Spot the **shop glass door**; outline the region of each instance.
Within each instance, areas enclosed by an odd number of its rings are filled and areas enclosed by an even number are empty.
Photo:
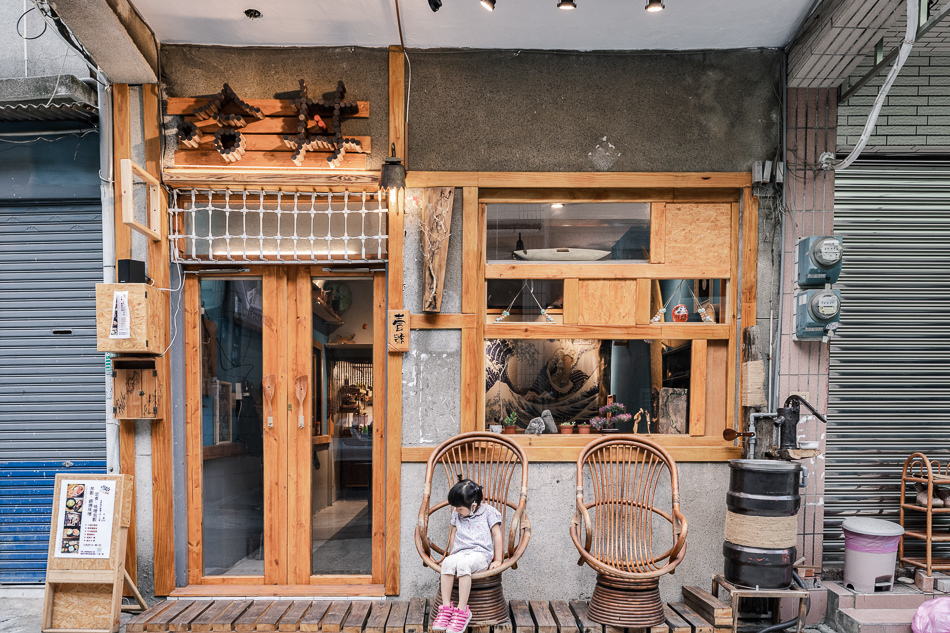
[[[309,267],[262,266],[259,276],[200,277],[198,281],[200,360],[200,384],[188,384],[201,392],[201,466],[200,473],[202,582],[229,584],[341,584],[382,582],[383,483],[373,472],[383,473],[383,403],[377,404],[376,388],[382,389],[385,352],[377,341],[377,326],[384,319],[384,276],[311,276]]]

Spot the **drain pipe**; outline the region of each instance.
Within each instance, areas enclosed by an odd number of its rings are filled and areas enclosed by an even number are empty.
[[[113,174],[113,120],[112,115],[111,86],[101,70],[98,74],[97,91],[98,101],[100,144],[99,148],[100,166],[100,187],[103,259],[103,283],[115,283],[115,243]],[[112,354],[106,353],[105,358],[105,422],[107,474],[120,473],[119,429],[118,421],[113,418],[112,405],[113,388],[112,369]]]

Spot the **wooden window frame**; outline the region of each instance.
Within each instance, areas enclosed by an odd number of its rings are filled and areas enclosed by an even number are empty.
[[[470,387],[484,382],[484,340],[494,338],[539,338],[642,339],[677,338],[703,342],[693,349],[693,362],[723,363],[726,375],[724,420],[706,420],[705,409],[691,412],[692,435],[649,435],[670,451],[676,461],[723,461],[741,457],[741,448],[721,438],[723,428],[736,426],[739,379],[737,350],[739,326],[754,325],[757,207],[751,193],[751,178],[749,173],[564,173],[409,172],[407,187],[461,187],[463,196],[462,274],[462,314],[411,315],[411,329],[449,328],[462,330],[461,432],[477,430],[484,425],[485,391]],[[708,324],[651,323],[641,308],[635,325],[614,326],[510,323],[486,324],[486,279],[532,279],[565,279],[566,286],[582,279],[630,279],[648,283],[652,279],[724,279],[724,323]],[[651,263],[570,265],[570,276],[559,265],[486,262],[486,203],[537,203],[556,202],[651,202]],[[724,261],[693,266],[654,257],[654,250],[664,239],[663,232],[654,230],[654,218],[669,204],[729,204],[729,257]],[[572,435],[512,437],[524,446],[531,462],[573,462],[594,436]],[[424,462],[432,452],[432,447],[402,446],[402,462]],[[708,399],[704,381],[697,381],[695,390],[691,384],[691,397]],[[746,239],[740,255],[740,222]],[[398,280],[391,274],[390,285]]]
[[[395,483],[382,476],[373,476],[372,574],[354,575],[312,575],[309,566],[299,567],[303,557],[282,556],[278,582],[266,576],[205,575],[203,563],[203,451],[201,434],[200,343],[200,279],[197,273],[206,266],[191,265],[184,268],[183,298],[185,354],[186,446],[186,463],[188,531],[188,586],[174,589],[169,594],[178,597],[222,595],[273,596],[302,596],[325,595],[379,597],[385,595],[385,536],[387,491]],[[246,265],[242,271],[207,273],[203,278],[283,278],[283,287],[270,284],[272,296],[264,296],[276,308],[277,322],[285,324],[287,309],[273,292],[289,296],[288,271],[293,267],[293,278],[306,277],[308,281],[314,277],[344,279],[350,277],[369,279],[374,291],[373,317],[375,325],[373,348],[374,382],[383,385],[386,370],[385,319],[386,280],[384,274],[336,270],[328,273],[306,265],[254,265]],[[276,547],[286,549],[290,538],[297,551],[310,551],[310,503],[293,503],[283,491],[272,498],[264,511],[280,518],[269,540],[281,542]],[[285,333],[288,350],[296,350],[294,358],[278,357],[282,352],[270,350],[269,362],[290,377],[311,366],[310,351],[314,344],[309,323],[304,328],[299,322],[294,332]],[[327,436],[318,436],[306,444],[295,443],[291,437],[280,436],[279,460],[287,460],[292,449],[299,468],[286,463],[290,477],[309,477],[311,443],[325,441]],[[373,464],[382,472],[385,468],[385,447],[387,432],[384,407],[380,407],[378,423],[374,422]],[[302,414],[310,419],[312,388],[308,390]],[[289,414],[276,405],[274,412],[279,424],[290,427],[282,419]],[[309,303],[307,296],[296,296],[294,305]],[[295,282],[296,294],[303,292],[304,284]],[[298,526],[291,534],[288,523]],[[297,339],[307,344],[297,345]]]

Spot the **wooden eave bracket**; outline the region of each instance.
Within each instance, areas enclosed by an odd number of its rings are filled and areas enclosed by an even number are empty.
[[[161,241],[161,182],[129,159],[120,159],[120,187],[122,198],[122,220],[125,225],[156,242]],[[145,181],[148,187],[148,227],[135,220],[133,207],[133,174]]]

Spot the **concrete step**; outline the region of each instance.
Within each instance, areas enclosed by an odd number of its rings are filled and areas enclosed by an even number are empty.
[[[934,592],[922,592],[912,585],[895,585],[893,591],[870,593],[858,593],[843,587],[837,582],[825,582],[822,586],[828,590],[828,601],[827,610],[829,618],[840,609],[915,609],[925,602],[935,597]]]
[[[911,623],[917,608],[890,609],[883,608],[859,609],[855,608],[843,608],[838,611],[836,626],[841,633],[911,633]]]

